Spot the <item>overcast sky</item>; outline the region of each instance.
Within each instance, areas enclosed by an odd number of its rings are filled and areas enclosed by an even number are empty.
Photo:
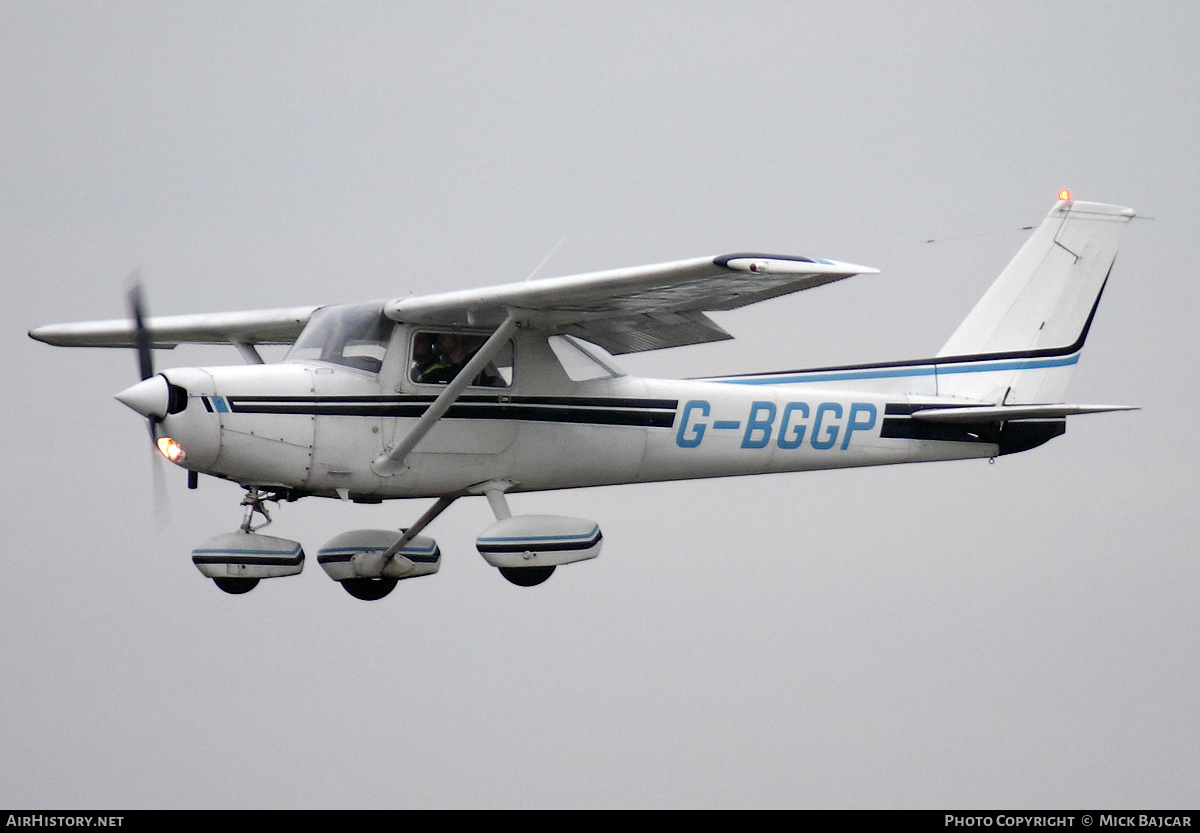
[[[3,520],[9,543],[0,562],[0,804],[11,807],[1194,807],[1200,772],[1197,365],[1200,15],[1194,2],[1094,3],[255,3],[5,2],[0,5],[0,248],[4,278]],[[1139,412],[1072,418],[1065,437],[1006,459],[518,495],[513,511],[593,517],[604,528],[604,552],[531,590],[510,586],[474,552],[473,540],[493,519],[484,500],[461,501],[428,530],[443,549],[442,571],[370,604],[351,599],[316,567],[238,598],[219,593],[189,562],[192,547],[239,524],[239,488],[207,478],[195,492],[170,468],[171,521],[156,532],[145,424],[111,397],[137,379],[128,351],[66,350],[31,342],[25,331],[42,323],[122,316],[125,276],[140,267],[154,313],[169,314],[399,297],[523,279],[562,240],[540,275],[562,274],[748,249],[851,260],[883,271],[719,317],[737,341],[631,357],[622,364],[640,375],[688,376],[918,357],[934,353],[1064,189],[1154,218],[1132,222],[1072,386],[1071,400],[1142,405]],[[280,507],[269,532],[302,541],[309,553],[344,529],[411,524],[427,502],[364,507],[311,499]],[[159,352],[160,365],[239,362],[232,347]]]

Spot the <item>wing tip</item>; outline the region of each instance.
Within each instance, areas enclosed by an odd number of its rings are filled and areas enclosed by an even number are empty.
[[[63,335],[59,327],[55,325],[43,325],[38,327],[33,328],[28,331],[28,336],[32,339],[39,342],[55,346],[64,346],[67,344],[63,340]]]
[[[744,252],[713,257],[713,264],[736,271],[771,274],[876,274],[880,271],[875,268],[820,258],[813,258],[802,256]]]

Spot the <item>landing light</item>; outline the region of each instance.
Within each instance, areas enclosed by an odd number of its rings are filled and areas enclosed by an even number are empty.
[[[162,437],[157,440],[157,446],[160,452],[170,461],[174,463],[181,463],[187,458],[184,450],[180,444],[172,438],[168,437]]]

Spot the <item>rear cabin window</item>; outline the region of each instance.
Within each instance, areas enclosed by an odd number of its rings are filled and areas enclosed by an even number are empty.
[[[451,332],[419,331],[413,335],[410,368],[410,381],[422,384],[445,385],[452,381],[487,340],[487,336]],[[477,387],[502,388],[511,387],[513,378],[513,343],[510,339],[470,383]]]
[[[595,345],[583,342],[568,335],[553,335],[547,341],[569,379],[576,382],[613,378],[624,374],[615,364],[607,353]]]

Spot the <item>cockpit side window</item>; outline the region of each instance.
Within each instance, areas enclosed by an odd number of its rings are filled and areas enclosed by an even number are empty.
[[[422,384],[444,385],[452,381],[487,340],[487,336],[452,332],[418,331],[413,334],[410,369],[410,381]],[[470,384],[477,387],[504,388],[511,387],[513,378],[513,343],[510,339]]]
[[[322,361],[375,373],[380,370],[394,323],[383,315],[382,303],[322,307],[315,312],[287,355],[284,361]]]

